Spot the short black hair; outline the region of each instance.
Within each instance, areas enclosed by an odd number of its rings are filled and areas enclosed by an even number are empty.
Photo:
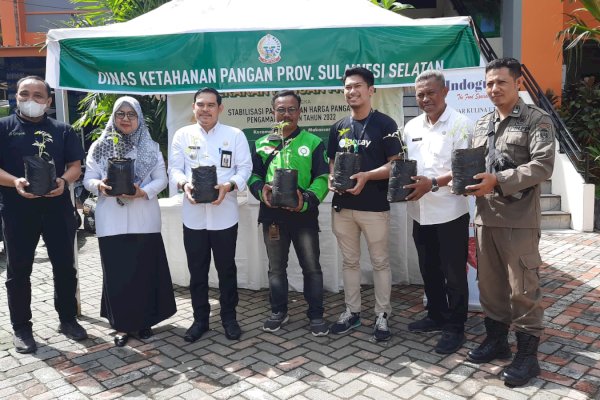
[[[194,95],[194,103],[196,102],[197,96],[201,94],[202,93],[210,93],[215,95],[217,100],[217,104],[220,106],[222,103],[222,97],[219,92],[215,89],[210,87],[206,87],[199,89]]]
[[[42,77],[35,75],[31,75],[22,78],[17,81],[17,87],[16,85],[17,91],[22,83],[23,82],[27,80],[36,80],[41,82],[45,85],[47,92],[49,98],[52,94],[52,90],[50,86]]]
[[[374,85],[374,77],[373,73],[369,70],[363,67],[355,67],[353,68],[346,69],[342,78],[342,83],[345,84],[345,80],[350,76],[354,75],[358,75],[362,77],[365,81],[369,87]]]
[[[272,98],[272,102],[271,103],[273,108],[277,98],[290,96],[294,97],[297,101],[298,105],[299,108],[301,104],[301,97],[293,90],[281,90],[276,93]]]
[[[516,58],[504,57],[506,58],[501,58],[493,60],[488,63],[485,68],[486,75],[488,71],[503,68],[507,68],[510,74],[514,79],[518,79],[522,75],[521,68],[521,64]]]

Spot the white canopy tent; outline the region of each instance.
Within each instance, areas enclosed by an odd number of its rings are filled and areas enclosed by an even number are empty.
[[[50,30],[47,37],[47,80],[54,88],[121,93],[162,93],[193,92],[200,84],[207,84],[223,91],[258,90],[288,88],[339,88],[339,76],[347,65],[364,64],[375,72],[377,86],[395,87],[412,83],[416,74],[425,69],[433,67],[448,69],[478,66],[479,52],[467,17],[413,20],[390,12],[363,0],[174,0],[153,11],[127,22],[100,27]]]
[[[396,88],[413,84],[416,75],[427,68],[453,69],[477,66],[480,62],[480,54],[467,17],[413,20],[383,9],[364,0],[174,0],[155,10],[125,23],[90,28],[50,30],[47,37],[47,80],[57,91],[57,113],[67,121],[64,90],[72,90],[136,94],[178,94],[195,92],[199,87],[210,86],[224,92],[261,91],[283,89],[339,89],[341,73],[349,66],[361,65],[373,70],[378,88]],[[394,205],[395,215],[403,215],[396,220],[390,240],[395,282],[420,282],[409,226],[401,207]],[[266,256],[260,243],[238,243],[237,260],[243,287],[258,288],[266,284]],[[328,289],[337,290],[341,283],[340,258],[328,227],[321,235],[323,267],[330,268]],[[292,288],[302,289],[301,273],[292,256],[289,274]],[[185,264],[182,249],[171,249],[166,245],[171,264]],[[252,232],[240,233],[240,241],[261,236],[256,228]],[[323,203],[321,226],[329,223],[329,208]],[[371,266],[365,250],[362,265]],[[163,226],[173,224],[163,213]],[[165,238],[181,247],[181,239]],[[169,126],[170,137],[178,126]],[[367,267],[364,274],[366,282],[370,279]],[[177,201],[169,199],[169,208]],[[257,227],[253,220],[248,229]]]

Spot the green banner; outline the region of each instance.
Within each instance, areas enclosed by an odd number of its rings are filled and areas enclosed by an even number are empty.
[[[64,88],[123,93],[159,93],[192,92],[202,86],[211,86],[223,91],[259,90],[285,88],[340,88],[340,79],[346,68],[361,65],[373,71],[377,85],[401,86],[413,83],[416,75],[427,69],[452,69],[479,65],[480,55],[470,27],[466,25],[443,25],[439,26],[418,26],[343,28],[296,30],[191,33],[173,35],[66,39],[60,41],[60,86]]]

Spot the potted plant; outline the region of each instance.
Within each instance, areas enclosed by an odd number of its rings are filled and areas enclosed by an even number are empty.
[[[117,131],[113,130],[110,134],[113,145],[113,157],[108,159],[107,176],[107,185],[113,189],[107,191],[108,194],[112,196],[117,196],[125,194],[130,195],[134,195],[136,190],[133,184],[134,174],[134,159],[119,156],[117,152],[117,146],[119,145],[121,136]]]
[[[473,176],[486,171],[485,154],[485,147],[479,147],[477,148],[455,149],[452,153],[451,158],[452,180],[452,192],[457,195],[467,194],[466,186],[473,185],[480,183],[481,179],[474,179]],[[462,139],[466,141],[468,134],[465,126],[456,128],[448,134],[453,135],[460,134]]]
[[[211,203],[218,199],[219,192],[215,187],[217,184],[217,173],[216,166],[212,165],[207,166],[199,165],[198,157],[199,157],[198,151],[200,147],[196,137],[194,139],[194,150],[188,149],[185,151],[191,151],[190,156],[194,162],[195,166],[192,169],[192,177],[191,181],[193,189],[192,190],[192,197],[196,203],[203,203],[201,204]]]
[[[37,147],[38,151],[37,155],[23,157],[25,172],[25,177],[29,184],[25,189],[28,193],[40,196],[46,195],[49,192],[57,188],[56,179],[56,170],[54,161],[46,151],[46,144],[53,142],[51,134],[44,131],[37,131],[33,134],[36,139],[32,145]]]
[[[285,126],[289,125],[289,122],[281,121],[274,126],[273,134],[276,135],[278,140],[281,140],[281,151],[282,168],[276,168],[273,175],[271,205],[274,207],[281,207],[296,208],[298,205],[297,185],[298,177],[298,171],[294,169],[289,168],[289,152],[287,147],[292,140],[286,142],[283,131]]]
[[[401,151],[399,155],[400,158],[392,161],[391,166],[390,175],[388,183],[388,189],[387,200],[390,202],[397,202],[406,201],[406,197],[412,193],[415,189],[405,189],[404,186],[415,182],[410,178],[417,175],[417,161],[408,159],[408,157],[406,153],[407,147],[403,142],[401,138],[402,132],[400,128],[395,132],[387,136],[390,137],[395,137],[401,142]]]
[[[338,191],[344,191],[353,188],[356,184],[356,180],[349,178],[360,171],[361,161],[361,157],[358,153],[358,143],[347,136],[350,131],[350,128],[345,128],[338,131],[340,137],[343,142],[342,151],[335,154],[332,186]]]

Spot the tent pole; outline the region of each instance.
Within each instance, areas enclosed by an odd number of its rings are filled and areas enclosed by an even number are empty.
[[[55,89],[55,98],[56,116],[58,120],[69,125],[69,117],[68,98],[67,91],[60,89]],[[74,258],[74,266],[76,270],[77,278],[79,278],[78,274],[79,270],[78,265],[78,256],[77,235],[75,235],[75,239],[73,244]],[[80,294],[79,279],[77,279],[76,297],[77,303],[77,315],[81,317],[81,307]],[[73,184],[70,184],[69,189],[70,189],[71,201],[75,209],[75,204]]]

